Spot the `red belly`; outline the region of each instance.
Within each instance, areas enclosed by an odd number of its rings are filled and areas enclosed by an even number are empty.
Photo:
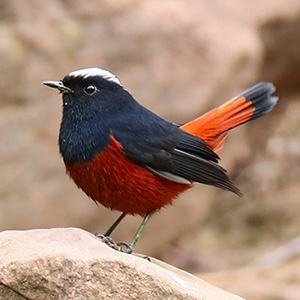
[[[145,168],[136,164],[127,158],[124,153],[120,144],[111,136],[111,144],[103,151],[95,156],[93,160],[89,162],[79,162],[70,166],[66,166],[67,172],[77,185],[80,188],[91,198],[96,202],[98,202],[108,208],[130,214],[137,214],[144,216],[149,212],[159,209],[167,204],[171,204],[173,199],[181,193],[193,185],[181,184],[170,181],[152,173]]]

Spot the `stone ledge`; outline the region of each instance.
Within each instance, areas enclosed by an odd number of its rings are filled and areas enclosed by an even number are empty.
[[[0,299],[138,299],[199,299],[206,300],[210,299],[235,300],[242,299],[207,283],[197,277],[154,259],[150,262],[140,257],[117,252],[99,241],[91,234],[80,229],[71,228],[51,229],[20,231],[7,231],[0,233]]]

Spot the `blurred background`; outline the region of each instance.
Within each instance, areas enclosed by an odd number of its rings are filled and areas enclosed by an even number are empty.
[[[57,142],[61,111],[61,96],[42,85],[42,81],[61,79],[71,70],[92,66],[105,68],[116,74],[124,85],[140,103],[170,121],[186,122],[217,106],[259,81],[272,81],[277,87],[276,94],[281,98],[274,111],[231,132],[220,155],[222,165],[227,169],[232,180],[245,193],[243,198],[214,188],[198,185],[174,201],[174,206],[164,209],[149,222],[135,251],[153,256],[197,275],[213,284],[252,299],[300,299],[300,139],[300,1],[288,0],[242,1],[154,0],[66,0],[38,1],[0,0],[0,230],[18,230],[59,227],[78,227],[91,232],[104,232],[119,214],[97,206],[65,175],[64,166],[58,152]],[[130,241],[141,221],[139,216],[126,218],[113,236],[118,241]]]

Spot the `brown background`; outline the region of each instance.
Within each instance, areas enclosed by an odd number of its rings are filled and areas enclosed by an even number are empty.
[[[268,283],[263,282],[259,274],[244,267],[285,244],[289,250],[289,241],[299,236],[300,159],[300,2],[292,0],[238,1],[204,1],[188,0],[144,1],[134,0],[76,1],[0,0],[0,202],[0,230],[60,227],[79,227],[92,232],[103,232],[118,215],[102,207],[98,207],[81,192],[65,175],[64,167],[57,151],[57,140],[61,111],[61,99],[55,92],[43,86],[42,81],[62,78],[68,72],[81,67],[96,66],[108,69],[117,75],[123,84],[139,102],[170,121],[185,122],[222,103],[251,85],[261,80],[274,82],[280,102],[272,113],[231,132],[221,153],[222,165],[227,168],[232,179],[245,194],[242,199],[230,193],[199,185],[177,199],[174,206],[162,210],[148,225],[137,247],[136,251],[156,257],[194,273],[241,268],[244,274],[225,273],[224,277],[209,275],[209,281],[254,299],[273,299],[274,286],[281,286],[275,294],[281,299],[291,299],[300,292],[300,272],[287,268],[299,265],[299,247],[293,253],[293,264],[277,259],[279,277],[273,278],[273,270],[264,270]],[[138,217],[128,217],[113,237],[117,240],[130,241],[141,219]],[[235,280],[244,276],[245,280]],[[253,286],[249,289],[249,280]]]

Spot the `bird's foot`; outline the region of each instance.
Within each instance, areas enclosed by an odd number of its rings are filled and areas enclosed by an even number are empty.
[[[102,243],[103,242],[111,248],[120,252],[124,253],[131,254],[132,252],[133,251],[131,246],[123,242],[118,243],[113,240],[110,236],[106,236],[102,234],[95,234],[96,237],[101,239]]]

